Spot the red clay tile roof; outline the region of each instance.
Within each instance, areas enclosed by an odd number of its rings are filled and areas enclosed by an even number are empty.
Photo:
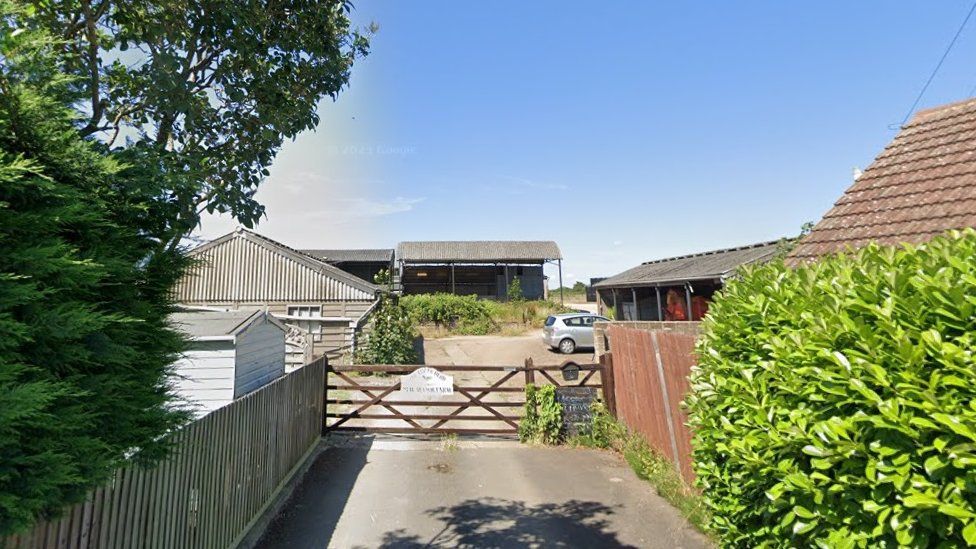
[[[976,97],[965,101],[922,111],[915,116],[825,215],[822,219],[791,253],[791,258],[803,260],[863,246],[872,241],[882,244],[919,243],[948,230],[976,226]]]

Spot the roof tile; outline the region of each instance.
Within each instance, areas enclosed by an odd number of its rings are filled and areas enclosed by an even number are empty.
[[[861,247],[873,241],[883,244],[919,243],[951,229],[976,226],[976,98],[919,112],[900,132],[791,253],[791,258],[810,259],[823,255]]]

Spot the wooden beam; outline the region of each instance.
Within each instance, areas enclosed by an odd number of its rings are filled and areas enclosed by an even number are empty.
[[[559,259],[558,262],[559,281],[560,301],[560,305],[564,305],[563,287],[562,264],[561,259]]]
[[[661,301],[661,296],[660,287],[655,286],[657,305],[658,321],[664,321],[663,313],[663,309]]]
[[[640,317],[639,309],[637,299],[636,288],[632,288],[632,298],[634,305],[634,311],[632,320],[639,321]]]

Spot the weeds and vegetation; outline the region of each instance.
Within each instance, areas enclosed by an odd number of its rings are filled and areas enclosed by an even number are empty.
[[[586,303],[586,293],[587,287],[585,283],[578,281],[571,287],[562,287],[562,296],[565,302],[570,303]],[[549,295],[551,299],[558,301],[560,298],[560,288],[549,289]]]
[[[415,364],[418,359],[415,347],[417,335],[412,318],[397,296],[388,291],[380,294],[378,305],[372,315],[370,330],[366,335],[363,343],[355,352],[354,361],[360,364]],[[377,284],[383,286],[390,284],[390,273],[385,270],[377,274],[375,278]]]
[[[530,442],[546,444],[558,444],[562,439],[562,406],[556,401],[554,385],[546,385],[538,387],[533,384],[526,384],[525,395],[526,400],[523,417],[519,424],[518,436],[521,442]]]
[[[631,432],[608,412],[602,402],[593,403],[592,424],[568,442],[573,445],[590,448],[610,449],[620,453],[632,468],[637,476],[652,485],[657,493],[679,510],[688,521],[702,532],[706,532],[710,520],[708,508],[699,493],[685,482],[680,473],[670,461],[656,453],[640,435]]]
[[[689,403],[694,434],[695,470],[712,515],[711,528],[730,546],[814,546],[829,547],[960,546],[976,544],[976,355],[976,230],[942,236],[925,245],[890,248],[870,246],[855,254],[825,258],[817,263],[790,269],[780,262],[746,270],[724,288],[705,321]]]
[[[460,448],[458,440],[458,435],[455,433],[449,433],[451,434],[444,435],[441,441],[441,447],[442,451],[455,452],[459,450]]]
[[[506,294],[507,300],[511,302],[517,302],[524,301],[525,299],[520,279],[521,278],[515,277],[509,285]]]
[[[402,297],[400,302],[425,336],[438,337],[449,335],[484,335],[501,333],[515,335],[530,329],[541,327],[548,315],[570,310],[548,301],[529,301],[524,299],[502,302],[479,299],[475,296],[468,295],[464,296],[444,293],[433,294],[411,295]]]

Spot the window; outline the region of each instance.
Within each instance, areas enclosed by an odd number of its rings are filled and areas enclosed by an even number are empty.
[[[583,317],[573,317],[571,318],[564,319],[564,325],[571,327],[579,327],[583,326]]]
[[[594,323],[595,317],[589,316],[581,318],[583,326],[590,327],[592,327],[593,323]]]
[[[288,316],[309,317],[321,317],[321,308],[318,306],[289,306],[287,310]]]
[[[298,327],[304,330],[311,335],[313,342],[320,342],[322,339],[322,325],[321,321],[313,320],[299,320],[294,317],[311,318],[309,319],[321,318],[321,306],[289,306],[287,309],[287,314],[289,318],[287,323]]]

